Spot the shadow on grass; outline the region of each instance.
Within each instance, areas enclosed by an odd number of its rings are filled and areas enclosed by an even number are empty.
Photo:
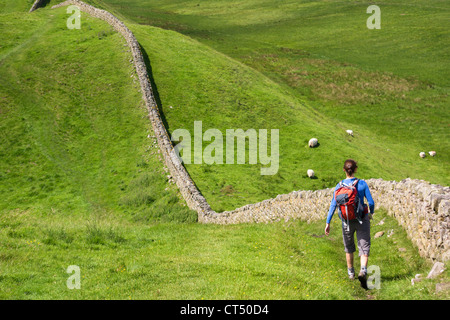
[[[160,116],[167,131],[169,134],[169,126],[166,119],[162,109],[162,104],[156,83],[155,83],[149,58],[144,48],[143,48],[141,44],[139,44],[144,60],[151,85],[153,93],[154,98],[158,108]]]
[[[51,1],[52,0],[42,0],[39,7],[42,8],[47,6]]]
[[[139,44],[139,45],[141,52],[143,56],[144,62],[146,64],[146,68],[152,89],[154,98],[158,108],[160,116],[169,136],[170,136],[169,125],[166,119],[162,109],[162,103],[157,87],[156,83],[155,83],[152,70],[150,60],[146,52],[146,51],[140,43]],[[195,186],[200,192],[203,195],[199,188],[193,180],[192,181]],[[187,172],[188,172],[184,164],[183,162],[183,165],[185,168]],[[173,142],[171,141],[171,142],[173,146]]]

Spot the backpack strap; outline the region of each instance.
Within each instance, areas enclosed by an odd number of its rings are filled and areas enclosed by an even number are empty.
[[[355,179],[352,183],[353,184],[348,184],[348,185],[343,182],[345,180],[340,181],[339,184],[340,187],[344,186],[348,187],[352,186],[350,187],[355,187],[356,185],[359,181],[359,179]]]
[[[345,183],[344,182],[345,179],[339,182],[340,187],[348,187],[349,185]]]

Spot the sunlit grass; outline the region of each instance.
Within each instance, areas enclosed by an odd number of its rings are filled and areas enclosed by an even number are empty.
[[[56,217],[41,214],[38,219],[32,210],[18,214],[2,216],[2,221],[0,266],[2,271],[0,282],[0,297],[4,299],[230,299],[447,299],[445,293],[436,295],[434,291],[436,283],[445,281],[448,273],[435,280],[424,280],[412,287],[410,281],[418,272],[426,276],[432,265],[416,255],[418,250],[412,246],[405,233],[392,218],[387,217],[383,226],[372,226],[372,235],[379,230],[394,230],[393,236],[372,239],[372,249],[369,265],[379,265],[381,272],[381,289],[363,290],[357,281],[348,281],[339,221],[333,221],[331,234],[327,237],[323,235],[323,222],[309,224],[297,221],[268,224],[224,226],[174,223],[164,224],[145,224],[114,216]],[[65,284],[69,274],[65,272],[69,265],[78,265],[81,271],[81,290],[69,290]],[[381,211],[376,214],[376,223],[387,216]],[[355,268],[359,268],[359,261],[355,261]]]
[[[41,9],[31,15],[7,12],[20,10],[5,1],[0,1],[0,76],[0,299],[449,299],[448,293],[435,294],[435,283],[448,281],[448,271],[436,280],[424,280],[413,287],[410,281],[418,272],[426,276],[432,264],[420,257],[400,226],[382,210],[376,213],[372,232],[393,230],[393,236],[374,239],[369,264],[378,265],[381,271],[381,290],[364,291],[347,277],[339,220],[335,217],[330,237],[323,236],[323,221],[309,224],[300,221],[222,226],[196,224],[196,212],[188,210],[176,187],[169,183],[142,100],[124,40],[105,23],[83,14],[83,32],[66,29],[66,10]],[[193,40],[170,31],[130,24],[149,58],[162,110],[170,129],[191,125],[194,119],[202,119],[207,128],[284,126],[282,164],[278,175],[266,178],[256,174],[260,168],[245,166],[188,166],[195,181],[216,209],[227,209],[295,189],[321,188],[334,183],[341,177],[339,156],[334,163],[331,155],[350,156],[363,150],[360,174],[365,177],[404,177],[421,173],[439,181],[446,181],[445,156],[416,163],[407,159],[415,138],[410,137],[399,143],[398,155],[382,154],[389,141],[372,141],[371,129],[360,126],[355,140],[345,134],[346,124],[315,112],[311,101],[303,103],[298,95],[275,77],[270,77]],[[78,265],[81,270],[81,290],[69,290],[66,285],[69,265]],[[267,63],[264,68],[284,68],[291,63],[289,57]],[[340,74],[345,66],[319,60],[334,75]],[[306,144],[311,135],[319,134],[320,148],[309,150]],[[305,167],[313,164],[320,179],[311,180],[305,176]],[[389,81],[415,88],[415,83],[392,76]],[[326,86],[327,80],[319,66],[312,74]],[[371,75],[352,68],[347,73],[363,79]],[[297,79],[293,86],[301,87],[304,80]],[[386,218],[384,226],[375,226],[382,218]],[[389,99],[396,99],[396,90]],[[300,143],[293,143],[292,134]]]

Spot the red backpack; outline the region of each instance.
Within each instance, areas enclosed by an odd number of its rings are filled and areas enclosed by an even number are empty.
[[[361,223],[363,207],[361,211],[360,205],[360,201],[357,190],[356,186],[359,180],[355,179],[351,185],[347,185],[340,181],[339,186],[335,191],[335,198],[336,202],[339,206],[339,211],[341,220],[346,220],[348,226],[348,221],[356,219]]]

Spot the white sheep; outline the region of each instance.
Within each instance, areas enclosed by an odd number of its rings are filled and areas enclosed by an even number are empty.
[[[433,157],[436,155],[436,151],[429,151],[429,155]]]
[[[309,178],[313,178],[315,175],[314,171],[312,169],[308,169],[307,172],[307,174]]]
[[[346,131],[349,135],[353,136],[353,130],[346,130]]]
[[[308,144],[310,148],[313,148],[317,146],[318,144],[318,139],[314,138],[313,138],[311,139],[310,139]]]
[[[426,155],[425,152],[420,152],[419,155],[421,158],[425,158]]]

